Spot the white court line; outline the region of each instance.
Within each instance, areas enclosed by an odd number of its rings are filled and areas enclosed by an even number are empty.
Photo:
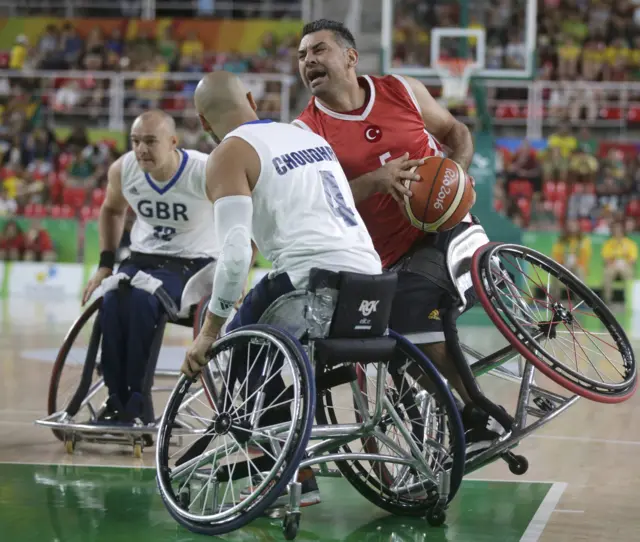
[[[39,461],[6,461],[0,460],[0,465],[22,465],[37,466],[60,467],[83,468],[105,468],[128,469],[134,470],[143,469],[156,469],[155,465],[138,464],[132,465],[118,465],[99,463],[62,463],[50,462],[50,463]]]
[[[613,444],[618,445],[640,446],[640,441],[632,441],[612,439],[602,439],[586,437],[560,436],[548,435],[531,435],[527,438],[537,439],[558,440],[591,443]]]
[[[4,420],[0,420],[0,425],[16,425],[21,426],[19,425],[26,426],[37,426],[34,421],[31,422],[27,421],[22,421]]]
[[[537,542],[542,534],[548,522],[568,484],[561,482],[556,482],[551,487],[528,526],[519,542]]]
[[[12,414],[39,415],[37,416],[47,415],[46,411],[42,410],[29,410],[7,409],[0,409],[0,415],[7,414],[7,415]]]
[[[557,513],[576,514],[582,514],[586,511],[582,510],[564,509],[557,509],[552,512]]]

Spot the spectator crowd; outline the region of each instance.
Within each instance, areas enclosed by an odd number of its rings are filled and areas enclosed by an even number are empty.
[[[98,76],[101,71],[132,73],[125,89],[125,121],[130,122],[144,110],[155,107],[164,109],[176,118],[180,133],[180,146],[210,152],[213,142],[202,130],[193,107],[192,94],[202,73],[218,69],[242,73],[290,74],[297,69],[297,38],[293,35],[280,40],[270,33],[264,34],[258,51],[249,55],[236,52],[216,53],[205,50],[203,40],[195,33],[178,34],[174,26],[160,26],[158,36],[142,31],[128,40],[117,29],[105,36],[97,25],[81,35],[70,22],[49,25],[33,44],[25,35],[18,36],[11,50],[0,54],[0,67],[10,71],[0,71],[0,220],[5,223],[5,232],[0,234],[0,257],[7,259],[50,259],[55,252],[51,239],[43,228],[41,218],[76,218],[84,221],[96,218],[103,200],[108,167],[123,150],[116,140],[91,138],[88,128],[104,128],[109,114],[110,101],[110,79]],[[258,103],[260,116],[279,118],[281,106],[280,82],[263,82],[256,78],[248,83]],[[50,79],[33,77],[30,72],[35,69],[56,71],[58,76]],[[193,80],[164,78],[170,72],[193,73]],[[10,219],[22,215],[34,221],[22,231],[19,223]],[[295,87],[291,91],[291,99],[296,100]]]
[[[640,3],[629,0],[538,0],[537,39],[537,55],[538,77],[550,80],[618,81],[640,80]],[[486,66],[491,69],[522,69],[525,65],[525,40],[526,0],[490,0],[485,2],[468,2],[468,27],[481,28],[486,31]],[[460,27],[462,2],[407,0],[396,1],[394,43],[394,61],[398,64],[427,66],[431,63],[429,42],[430,30],[436,27]]]
[[[609,233],[613,222],[623,221],[628,232],[637,231],[640,217],[640,159],[637,152],[624,153],[621,149],[613,147],[601,153],[599,144],[585,126],[575,133],[565,122],[547,140],[547,148],[538,152],[525,140],[513,154],[499,149],[497,155],[498,178],[494,190],[494,200],[497,210],[503,212],[521,226],[536,230],[553,230],[566,221],[576,221],[583,232]]]
[[[179,32],[176,25],[157,25],[158,34],[142,29],[132,39],[127,39],[118,27],[105,36],[99,26],[92,27],[86,35],[81,35],[72,23],[50,24],[35,43],[31,43],[26,35],[19,35],[11,50],[0,55],[0,67],[23,73],[14,76],[0,75],[0,106],[6,106],[2,115],[2,125],[6,123],[11,112],[7,102],[23,99],[25,94],[37,99],[53,111],[57,122],[68,122],[76,118],[90,118],[94,124],[105,125],[109,114],[112,78],[100,76],[99,72],[130,74],[125,80],[124,96],[125,116],[129,120],[143,110],[152,107],[159,107],[179,117],[193,117],[192,94],[202,73],[220,69],[237,73],[275,74],[288,75],[297,71],[297,38],[293,35],[279,40],[270,32],[263,36],[259,50],[252,54],[241,54],[237,50],[223,53],[207,51],[200,36],[194,32]],[[254,79],[250,86],[258,103],[261,115],[278,118],[281,110],[281,82]],[[52,79],[36,79],[29,77],[29,71],[35,69],[56,71],[59,75]],[[66,70],[85,71],[81,77],[63,75]],[[290,100],[296,102],[299,85],[290,89]],[[183,74],[178,78],[165,77],[171,71]]]

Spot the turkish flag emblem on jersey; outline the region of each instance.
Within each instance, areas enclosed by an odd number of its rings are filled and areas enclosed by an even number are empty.
[[[371,125],[366,127],[364,134],[365,139],[369,142],[372,143],[378,142],[382,137],[382,131],[379,126]]]

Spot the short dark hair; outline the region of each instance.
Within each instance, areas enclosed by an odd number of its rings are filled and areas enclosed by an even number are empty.
[[[356,44],[355,39],[351,31],[343,24],[337,21],[325,19],[318,19],[305,25],[302,32],[302,38],[309,34],[310,34],[324,30],[328,30],[332,32],[338,41],[342,41],[342,44],[350,48],[356,49]]]

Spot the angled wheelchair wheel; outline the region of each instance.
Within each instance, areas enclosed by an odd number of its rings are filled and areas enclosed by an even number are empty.
[[[102,334],[97,316],[102,303],[102,298],[98,298],[86,309],[74,323],[67,334],[56,356],[50,380],[47,404],[48,415],[64,411],[68,417],[75,417],[81,409],[88,408],[87,421],[95,420],[106,398],[106,392],[97,362],[99,356]],[[60,440],[65,442],[64,432],[54,429],[53,434]]]
[[[616,403],[624,401],[634,394],[638,382],[634,353],[625,331],[602,300],[576,276],[547,256],[527,247],[511,244],[492,244],[478,250],[474,255],[471,270],[474,288],[483,307],[500,332],[518,352],[551,380],[570,391],[591,400],[604,403]]]
[[[456,494],[463,476],[465,457],[464,436],[460,416],[450,391],[434,367],[413,344],[402,337],[394,334],[397,339],[398,359],[388,365],[384,385],[384,395],[400,418],[404,427],[428,464],[434,478],[449,477],[447,495],[442,495],[442,489],[407,466],[385,461],[369,461],[351,460],[337,461],[336,466],[357,491],[375,505],[396,515],[426,516],[439,501],[449,502]],[[355,395],[359,395],[366,402],[369,413],[374,413],[379,374],[375,369],[377,364],[362,365],[357,366],[357,381],[351,384],[351,389],[331,388],[319,393],[316,417],[319,424],[362,423],[362,416]],[[339,447],[343,454],[363,453],[395,457],[412,455],[407,440],[386,409],[377,428],[384,436],[380,438],[372,435]]]
[[[241,328],[219,339],[212,348],[209,365],[215,366],[214,378],[204,380],[204,386],[215,386],[213,405],[205,400],[189,400],[188,391],[195,383],[183,376],[178,382],[167,403],[159,429],[156,457],[158,487],[167,510],[176,521],[193,532],[211,535],[219,535],[239,529],[261,515],[285,490],[298,468],[310,436],[315,408],[315,387],[309,361],[300,344],[290,336],[271,326],[255,325]],[[190,402],[191,428],[179,427],[175,422],[186,400]],[[183,441],[178,450],[170,450],[170,443],[175,437]]]

